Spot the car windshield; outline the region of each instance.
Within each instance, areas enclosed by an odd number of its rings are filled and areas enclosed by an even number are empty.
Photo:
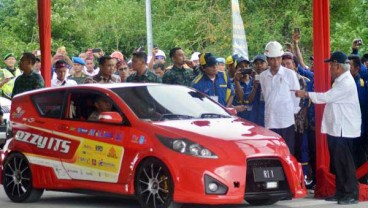
[[[227,118],[231,117],[227,111],[218,104],[214,102],[201,93],[189,88],[183,86],[169,85],[150,85],[148,86],[141,86],[118,88],[114,88],[113,91],[119,95],[140,119],[153,121],[172,120],[203,118]]]

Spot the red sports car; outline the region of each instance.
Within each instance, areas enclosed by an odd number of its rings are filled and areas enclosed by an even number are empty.
[[[17,95],[12,101],[11,116],[13,137],[7,141],[0,153],[1,181],[8,197],[15,202],[26,202],[39,200],[44,190],[99,193],[103,192],[135,197],[142,207],[155,208],[177,207],[184,203],[197,204],[240,204],[245,200],[253,205],[272,204],[279,200],[304,197],[306,193],[301,166],[290,153],[285,142],[279,135],[233,115],[230,110],[223,107],[198,91],[182,86],[155,84],[84,85],[69,87],[43,89]]]

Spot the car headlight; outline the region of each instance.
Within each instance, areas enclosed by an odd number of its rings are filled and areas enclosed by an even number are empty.
[[[197,143],[191,141],[185,138],[170,138],[160,135],[156,135],[160,142],[166,146],[167,147],[177,152],[203,158],[207,158],[216,159],[219,157],[213,153],[208,149]]]

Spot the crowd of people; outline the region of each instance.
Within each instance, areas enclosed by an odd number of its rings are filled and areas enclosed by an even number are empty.
[[[367,161],[368,89],[367,85],[368,75],[368,53],[360,57],[358,51],[359,41],[353,41],[352,53],[348,56],[341,52],[333,53],[329,60],[332,79],[331,87],[332,92],[320,93],[314,93],[314,72],[313,57],[310,58],[312,66],[307,66],[299,47],[300,35],[296,32],[292,38],[292,43],[285,49],[278,41],[270,41],[265,48],[265,52],[257,55],[250,59],[236,55],[231,55],[225,58],[217,57],[211,53],[205,53],[193,52],[188,59],[183,49],[179,47],[172,48],[169,52],[169,62],[164,52],[155,45],[152,55],[148,56],[141,48],[134,51],[131,60],[127,61],[121,52],[117,51],[108,56],[100,49],[90,49],[76,57],[70,58],[67,53],[65,47],[60,47],[52,58],[52,74],[51,87],[70,86],[89,83],[149,82],[182,85],[194,88],[206,94],[225,107],[232,107],[236,109],[239,116],[280,134],[284,139],[291,153],[302,163],[308,186],[312,187],[315,181],[315,121],[314,104],[328,103],[325,111],[322,132],[328,134],[329,149],[331,156],[331,172],[338,175],[336,180],[341,180],[348,173],[341,173],[342,165],[347,166],[355,174],[355,169]],[[7,68],[0,69],[0,82],[1,96],[11,99],[17,94],[27,91],[44,87],[44,81],[41,74],[39,52],[23,53],[17,69],[15,54],[9,53],[3,58]],[[358,194],[356,187],[348,190],[344,190],[345,181],[338,181],[336,194],[332,200],[336,200],[344,204],[356,203]],[[355,81],[354,88],[349,92],[345,89],[340,89],[341,81],[345,75]],[[355,91],[360,112],[351,111],[355,104]],[[355,115],[352,127],[349,118],[341,117],[346,114]],[[353,102],[352,106],[344,107],[335,107],[346,103],[346,101]],[[346,139],[346,148],[341,149],[341,137]],[[341,151],[349,151],[350,156],[338,156]],[[348,164],[339,162],[342,157],[349,158]],[[367,176],[358,180],[362,183],[367,183]],[[350,178],[348,183],[357,183],[357,179]],[[357,127],[362,131],[349,133]],[[326,121],[332,116],[332,121]],[[351,140],[345,138],[356,138]]]

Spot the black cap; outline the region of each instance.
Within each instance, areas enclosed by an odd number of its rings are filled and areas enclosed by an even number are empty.
[[[215,66],[217,63],[216,57],[214,56],[210,53],[206,53],[204,57],[205,58],[206,66],[208,67]]]
[[[238,60],[237,58],[235,66],[236,68],[240,63],[244,62],[248,64],[250,64],[249,60],[245,58],[240,56],[239,58],[238,56]]]
[[[330,59],[325,59],[324,62],[332,62],[336,61],[338,63],[348,63],[347,61],[347,57],[345,53],[344,55],[344,53],[340,51],[335,51],[337,52],[333,52],[331,55]]]
[[[262,60],[260,61],[266,62],[266,56],[262,54],[258,54],[260,55],[256,55],[252,61],[253,62],[257,61],[258,60]]]

